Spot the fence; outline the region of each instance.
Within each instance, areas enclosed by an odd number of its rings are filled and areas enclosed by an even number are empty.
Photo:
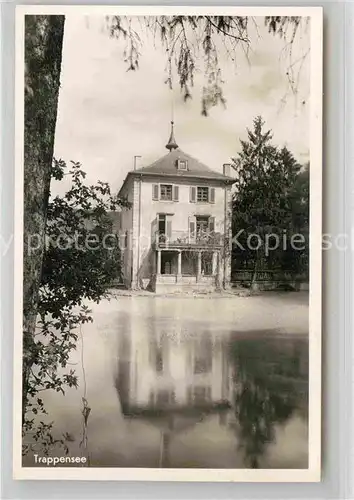
[[[293,272],[284,270],[259,270],[256,274],[255,279],[253,279],[254,271],[253,269],[244,269],[242,270],[234,270],[232,273],[231,282],[236,286],[250,287],[252,283],[256,284],[260,289],[269,290],[281,288],[285,288],[297,290],[307,290],[309,281],[307,274],[294,274]]]

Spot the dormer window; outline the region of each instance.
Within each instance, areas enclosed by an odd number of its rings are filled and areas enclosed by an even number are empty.
[[[177,162],[177,166],[178,170],[182,170],[186,171],[188,169],[187,160],[178,160]]]

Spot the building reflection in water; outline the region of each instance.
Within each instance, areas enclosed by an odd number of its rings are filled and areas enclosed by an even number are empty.
[[[161,430],[159,467],[170,467],[170,447],[173,440],[181,433],[217,413],[220,425],[226,426],[235,433],[235,446],[244,457],[244,467],[257,468],[267,446],[275,440],[275,425],[285,423],[295,411],[303,411],[303,418],[307,420],[307,341],[287,339],[276,340],[262,331],[243,339],[236,335],[217,335],[211,329],[189,323],[188,327],[181,321],[176,321],[171,327],[171,318],[151,318],[148,324],[137,316],[120,336],[116,384],[123,413],[126,417],[142,419]]]
[[[188,335],[182,324],[176,324],[172,330],[163,321],[153,320],[148,325],[143,326],[144,336],[139,328],[130,329],[120,336],[118,371],[116,385],[119,395],[123,414],[130,417],[142,418],[159,428],[161,432],[160,467],[169,466],[169,445],[172,439],[181,432],[193,426],[211,414],[219,413],[222,424],[224,414],[230,407],[231,372],[225,343],[210,331],[205,329],[195,335]],[[132,321],[137,328],[137,321]]]

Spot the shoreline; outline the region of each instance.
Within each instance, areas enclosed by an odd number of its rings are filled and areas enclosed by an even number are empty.
[[[293,294],[300,295],[308,294],[308,291],[284,291],[280,290],[266,291],[254,291],[247,289],[237,289],[217,291],[185,291],[165,292],[161,293],[144,290],[133,290],[114,288],[110,288],[107,290],[109,298],[122,297],[136,297],[165,298],[179,298],[194,299],[198,298],[207,299],[221,299],[225,298],[229,299],[238,298],[266,297],[272,295],[280,295],[284,296]]]

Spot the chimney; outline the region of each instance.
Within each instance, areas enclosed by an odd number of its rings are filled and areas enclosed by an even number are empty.
[[[142,158],[142,156],[138,155],[134,155],[134,172],[137,168],[137,160]]]
[[[226,164],[223,164],[223,174],[226,176],[230,177],[231,175],[231,166],[232,165],[224,163]]]

